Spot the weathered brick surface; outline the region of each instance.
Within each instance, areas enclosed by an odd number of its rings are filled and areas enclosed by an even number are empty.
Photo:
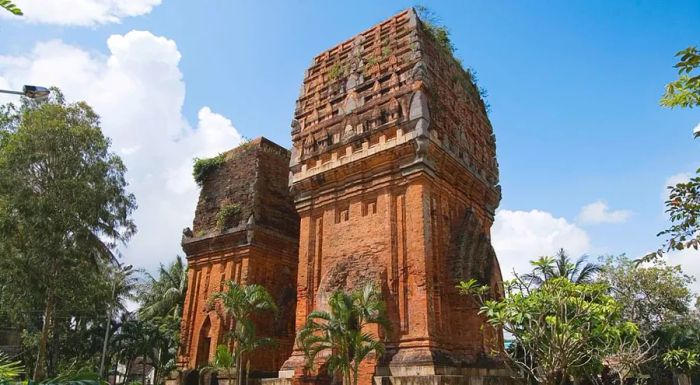
[[[336,289],[350,290],[370,281],[379,285],[387,304],[391,327],[386,336],[387,353],[377,361],[363,365],[360,385],[369,385],[380,371],[389,376],[416,375],[416,370],[435,375],[483,364],[483,356],[502,346],[501,334],[485,325],[475,304],[457,294],[455,283],[474,277],[500,294],[500,269],[488,235],[500,197],[494,139],[483,102],[469,74],[430,37],[413,10],[406,10],[316,57],[305,75],[292,126],[291,184],[297,210],[301,218],[297,286],[296,328],[301,328],[310,310],[324,308],[329,294]],[[304,371],[302,353],[296,350],[283,366],[282,375],[293,373],[296,383],[324,380]]]
[[[260,283],[271,293],[281,309],[277,317],[268,314],[255,320],[259,335],[273,337],[277,342],[276,348],[258,352],[251,358],[251,368],[256,374],[275,373],[292,351],[294,336],[295,291],[298,241],[298,219],[288,192],[288,172],[289,152],[264,138],[259,138],[226,153],[226,162],[208,175],[203,184],[192,230],[184,233],[182,244],[188,260],[188,288],[183,314],[179,363],[181,368],[196,368],[210,361],[218,344],[223,343],[224,334],[232,328],[234,322],[226,316],[218,304],[211,306],[209,300],[214,292],[222,290],[227,279],[244,284]],[[217,227],[216,217],[222,205],[236,203],[241,209],[238,218],[226,223],[225,228]]]

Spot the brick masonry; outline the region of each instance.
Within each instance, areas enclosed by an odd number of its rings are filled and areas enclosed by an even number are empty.
[[[310,311],[324,308],[328,295],[336,289],[349,290],[371,281],[381,286],[392,328],[385,335],[387,354],[364,365],[359,384],[370,384],[373,378],[394,378],[419,375],[464,375],[469,368],[499,365],[489,359],[489,353],[502,347],[502,334],[486,325],[475,304],[457,293],[456,283],[473,277],[492,287],[496,295],[502,294],[500,270],[489,236],[500,193],[493,132],[477,87],[468,72],[433,39],[411,8],[316,56],[305,74],[292,125],[291,187],[301,221],[297,286],[296,326],[299,331]],[[309,373],[304,367],[303,353],[295,351],[279,373],[298,382],[328,382],[323,373]]]
[[[251,360],[251,370],[260,375],[275,373],[291,351],[294,340],[295,291],[298,241],[298,219],[288,192],[288,175],[289,151],[264,138],[258,138],[225,153],[225,162],[206,176],[202,186],[192,230],[186,229],[183,234],[182,245],[188,260],[188,288],[183,313],[179,367],[183,369],[199,368],[210,361],[218,344],[225,343],[223,336],[234,324],[217,304],[212,305],[209,300],[214,292],[222,290],[227,279],[243,284],[261,284],[269,290],[281,308],[277,318],[266,315],[255,321],[259,335],[272,337],[278,342],[275,349],[260,350]],[[217,220],[219,210],[228,205],[235,205],[239,208],[223,222]]]
[[[190,266],[190,285],[183,316],[181,367],[193,368],[210,356],[230,322],[218,316],[219,309],[207,307],[207,300],[223,279],[265,284],[285,310],[280,320],[260,327],[280,340],[277,350],[258,353],[254,370],[267,373],[279,370],[279,378],[271,384],[331,383],[327,373],[307,371],[302,352],[294,349],[293,338],[313,309],[324,309],[329,294],[338,289],[351,290],[370,281],[378,285],[386,302],[391,328],[381,338],[386,342],[387,354],[371,359],[362,366],[360,384],[456,384],[507,383],[507,374],[489,353],[503,348],[502,334],[485,324],[476,304],[458,294],[455,285],[461,280],[475,278],[491,287],[495,296],[502,295],[500,268],[490,241],[490,230],[500,198],[494,134],[473,77],[433,38],[411,8],[316,56],[306,72],[294,114],[291,153],[262,138],[226,154],[227,162],[204,181],[192,230],[182,238]],[[224,230],[217,227],[217,214],[222,206],[236,203],[240,209]]]

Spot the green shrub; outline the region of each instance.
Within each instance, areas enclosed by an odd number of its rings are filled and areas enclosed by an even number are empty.
[[[226,228],[231,220],[233,218],[237,216],[241,213],[241,208],[239,204],[235,203],[231,203],[229,204],[224,204],[219,210],[216,216],[216,227],[218,230],[222,230]]]
[[[208,174],[220,166],[225,162],[225,155],[226,154],[222,153],[212,158],[195,158],[194,161],[193,172],[193,176],[198,185],[201,187]]]

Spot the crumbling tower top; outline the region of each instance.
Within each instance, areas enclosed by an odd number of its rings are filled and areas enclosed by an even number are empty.
[[[379,152],[413,142],[419,151],[427,151],[429,141],[477,179],[488,196],[489,210],[494,211],[500,198],[494,136],[482,99],[470,73],[453,57],[452,52],[434,37],[432,28],[418,18],[415,10],[411,7],[315,57],[306,72],[292,123],[292,136],[291,183],[302,196],[313,177],[329,180],[331,170]]]

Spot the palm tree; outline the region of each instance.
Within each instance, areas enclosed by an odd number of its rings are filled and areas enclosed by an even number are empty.
[[[539,285],[548,280],[561,277],[566,278],[574,283],[581,284],[590,283],[594,280],[595,276],[601,269],[599,265],[587,262],[587,256],[583,256],[576,260],[576,262],[572,262],[569,256],[562,247],[557,253],[555,257],[547,256],[543,256],[534,261],[530,262],[533,267],[533,272],[521,276],[524,281]]]
[[[157,279],[148,273],[146,277],[147,282],[141,286],[140,290],[141,302],[141,307],[138,313],[140,319],[149,320],[159,316],[164,317],[170,315],[180,317],[186,293],[187,285],[187,268],[180,256],[176,256],[176,260],[167,266],[161,264]]]
[[[269,311],[278,311],[274,300],[264,287],[256,284],[246,285],[240,285],[233,281],[226,281],[226,291],[213,293],[210,302],[218,301],[221,306],[235,323],[233,330],[227,335],[234,343],[234,352],[236,361],[238,384],[242,385],[242,372],[243,362],[249,369],[249,355],[253,350],[272,342],[268,339],[257,338],[255,334],[255,327],[251,318],[254,314]]]
[[[131,369],[131,365],[137,358],[141,358],[143,368],[142,375],[142,384],[145,384],[146,370],[146,366],[151,366],[154,370],[154,383],[159,383],[159,376],[163,366],[161,358],[161,352],[167,348],[170,342],[160,331],[157,325],[137,319],[130,319],[123,324],[119,332],[114,338],[114,342],[117,348],[117,353],[127,361],[127,368],[126,372],[127,378]]]
[[[365,285],[362,289],[349,293],[337,290],[333,292],[328,302],[329,311],[314,311],[309,314],[305,325],[299,333],[297,340],[306,357],[306,362],[308,366],[313,368],[316,358],[320,352],[329,352],[327,359],[328,370],[332,375],[341,374],[343,385],[357,385],[359,366],[372,352],[379,356],[384,353],[384,346],[373,334],[366,331],[368,325],[377,325],[380,331],[388,329],[388,322],[386,318],[385,304],[377,290],[373,285]]]

